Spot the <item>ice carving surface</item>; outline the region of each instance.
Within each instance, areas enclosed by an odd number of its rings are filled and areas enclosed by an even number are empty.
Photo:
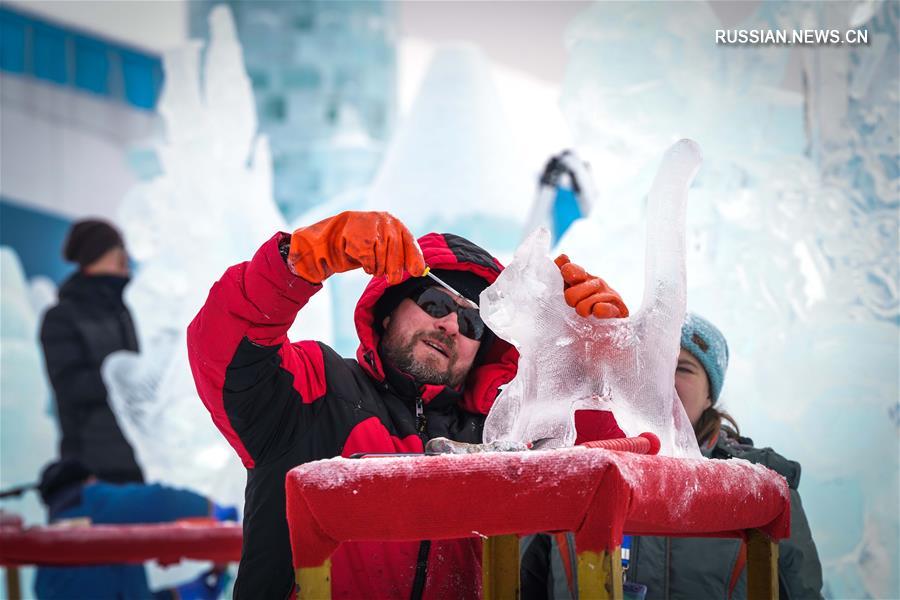
[[[644,297],[640,308],[628,318],[603,320],[581,318],[564,302],[562,277],[549,254],[549,232],[540,228],[519,247],[513,261],[481,296],[482,315],[489,328],[516,346],[520,353],[517,375],[498,397],[486,420],[483,441],[511,440],[525,443],[551,438],[543,447],[570,447],[575,441],[574,412],[579,409],[611,410],[621,429],[631,437],[648,430],[659,435],[662,454],[686,457],[700,457],[690,424],[674,389],[674,375],[685,308],[684,218],[688,189],[701,164],[700,148],[691,140],[683,140],[668,149],[649,195],[647,253]]]

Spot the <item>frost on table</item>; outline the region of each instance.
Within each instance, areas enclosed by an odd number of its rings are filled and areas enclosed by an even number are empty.
[[[516,346],[521,355],[516,376],[498,397],[485,423],[484,441],[512,440],[526,443],[544,439],[543,448],[572,446],[576,437],[574,414],[577,409],[611,410],[620,428],[631,437],[648,430],[660,436],[662,454],[687,457],[700,456],[693,431],[674,389],[674,376],[686,301],[684,227],[687,191],[702,162],[698,144],[684,139],[667,150],[649,195],[644,295],[641,306],[629,318],[604,320],[580,318],[564,301],[562,276],[549,255],[549,233],[539,228],[519,248],[512,263],[481,296],[482,315],[490,329]]]

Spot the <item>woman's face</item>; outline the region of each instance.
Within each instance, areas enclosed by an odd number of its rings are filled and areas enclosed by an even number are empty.
[[[679,354],[675,377],[675,385],[677,392],[692,425],[696,425],[702,414],[711,404],[709,381],[705,370],[699,361],[687,350],[681,349]]]

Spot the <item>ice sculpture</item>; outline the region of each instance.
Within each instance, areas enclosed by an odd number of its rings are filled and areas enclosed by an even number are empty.
[[[271,164],[266,137],[256,135],[256,116],[249,80],[244,70],[230,12],[219,6],[210,15],[211,39],[201,71],[199,45],[194,43],[164,55],[165,87],[158,107],[166,125],[166,141],[154,147],[163,170],[159,176],[134,188],[118,211],[127,246],[139,265],[126,294],[139,333],[141,353],[118,352],[105,361],[102,373],[110,394],[110,402],[127,438],[132,444],[148,480],[194,489],[221,503],[242,506],[245,472],[236,454],[214,426],[197,394],[186,356],[185,330],[216,280],[228,266],[249,259],[263,241],[286,226],[272,198]],[[329,292],[324,289],[304,310],[291,333],[292,338],[331,339]]]
[[[432,231],[449,231],[470,238],[478,243],[491,242],[493,250],[512,251],[518,243],[527,208],[521,200],[532,196],[535,184],[534,174],[524,165],[517,152],[483,54],[471,45],[444,46],[436,52],[409,115],[397,130],[365,202],[366,210],[387,210],[398,216],[417,236]]]
[[[700,147],[691,140],[681,140],[668,150],[649,194],[647,252],[644,295],[640,308],[630,318],[605,320],[579,318],[564,302],[562,277],[549,255],[549,232],[540,228],[520,246],[512,263],[481,296],[482,316],[493,331],[516,346],[521,356],[516,377],[501,393],[486,420],[484,434],[485,443],[507,440],[526,442],[546,440],[541,447],[569,447],[575,442],[574,411],[578,409],[611,410],[621,428],[631,437],[650,430],[660,437],[662,454],[686,457],[700,457],[692,429],[673,385],[686,299],[684,229],[687,191],[701,164]]]
[[[0,489],[37,481],[41,468],[56,457],[58,436],[52,413],[49,386],[46,379],[42,352],[39,343],[39,318],[47,303],[45,281],[38,282],[40,306],[36,308],[34,304],[34,284],[27,281],[18,257],[13,249],[0,246],[0,271],[2,275],[0,330],[2,334],[0,345],[0,404],[2,411],[0,422]],[[22,515],[29,523],[42,522],[45,516],[36,495],[27,495],[20,500],[4,501],[3,509]]]
[[[11,247],[1,246],[0,251],[0,364],[0,468],[0,490],[35,482],[42,468],[57,457],[58,433],[50,394],[51,389],[46,378],[42,351],[39,344],[39,323],[44,310],[55,301],[56,291],[52,281],[42,276],[27,281],[19,258]],[[45,510],[37,493],[29,492],[17,497],[3,499],[0,509],[22,517],[27,525],[36,525],[45,523]],[[19,574],[22,589],[31,589],[35,568],[22,567]],[[6,579],[11,569],[4,569],[0,576],[0,589],[6,589]]]

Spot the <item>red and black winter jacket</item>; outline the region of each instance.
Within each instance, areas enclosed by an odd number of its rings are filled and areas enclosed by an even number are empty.
[[[518,355],[512,346],[497,338],[482,361],[471,371],[462,392],[442,386],[417,386],[408,378],[384,366],[377,351],[379,338],[372,321],[375,305],[387,287],[385,278],[372,278],[356,307],[355,324],[361,341],[356,360],[342,358],[326,345],[315,341],[290,342],[285,335],[299,311],[319,288],[291,274],[279,252],[279,241],[288,234],[277,234],[260,248],[251,261],[230,267],[212,288],[207,301],[188,328],[188,353],[198,392],[216,424],[241,457],[248,471],[245,500],[243,553],[235,589],[236,598],[285,598],[292,592],[294,579],[285,510],[284,477],[292,467],[310,461],[362,452],[422,452],[425,440],[440,436],[467,442],[481,442],[484,420],[501,386],[515,376]],[[415,584],[425,597],[480,597],[481,571],[481,540],[477,538],[426,543],[344,543],[332,557],[332,589],[334,598],[410,598]],[[434,269],[466,270],[492,283],[503,267],[484,250],[461,237],[448,234],[428,234],[419,240],[427,264]],[[425,433],[417,435],[415,405],[420,398],[424,405]]]

